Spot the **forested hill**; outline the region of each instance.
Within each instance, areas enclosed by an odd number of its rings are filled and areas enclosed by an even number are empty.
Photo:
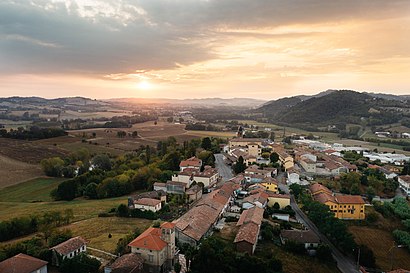
[[[388,124],[399,122],[410,118],[410,105],[408,100],[390,100],[373,96],[368,93],[362,93],[346,90],[328,92],[325,96],[314,96],[303,100],[299,97],[294,97],[281,99],[267,103],[255,111],[261,113],[269,121],[275,123],[298,125],[305,127],[317,128],[323,126],[338,124],[343,125],[351,123],[356,124],[361,124],[364,122],[369,126]]]

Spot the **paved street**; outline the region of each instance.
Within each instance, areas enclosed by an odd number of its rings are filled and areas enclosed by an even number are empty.
[[[344,273],[355,273],[359,272],[356,267],[355,263],[350,259],[341,253],[327,238],[327,237],[321,234],[313,222],[311,222],[308,218],[298,206],[292,194],[291,196],[291,208],[295,211],[296,215],[296,219],[318,235],[320,239],[332,249],[332,254],[334,258],[337,262],[337,265],[340,271]],[[289,193],[289,188],[287,185],[280,183],[279,187],[283,192]]]
[[[222,153],[221,155],[219,152],[218,154],[214,154],[215,158],[215,166],[218,170],[219,174],[222,176],[222,180],[225,181],[229,180],[229,179],[233,178],[233,175],[231,167],[224,162]]]

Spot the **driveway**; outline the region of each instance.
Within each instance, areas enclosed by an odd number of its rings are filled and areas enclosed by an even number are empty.
[[[215,166],[219,173],[222,178],[223,181],[226,181],[234,177],[233,176],[233,175],[231,167],[224,162],[224,156],[220,153],[216,154],[214,154],[215,158]]]

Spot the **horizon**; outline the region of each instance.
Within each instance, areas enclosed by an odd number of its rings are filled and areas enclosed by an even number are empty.
[[[93,100],[102,100],[100,101],[109,100],[123,100],[127,99],[142,100],[196,100],[217,99],[224,100],[245,99],[259,100],[267,102],[286,98],[302,96],[314,96],[324,92],[331,91],[344,91],[346,89],[341,90],[337,89],[329,89],[310,94],[296,94],[292,96],[282,96],[280,97],[267,99],[267,98],[238,97],[197,97],[177,98],[155,97],[150,98],[138,97],[122,97],[100,98],[83,96],[79,95],[73,96],[49,96],[51,97],[43,96],[23,96],[15,95],[17,96],[0,97],[0,99],[10,98],[14,97],[23,98],[41,98],[49,100],[57,99],[70,98],[81,98]],[[353,90],[346,90],[347,91],[351,91],[360,93],[364,93],[378,95],[382,95],[405,96],[410,96],[410,94],[400,94],[398,95],[393,93],[381,92],[376,92]]]
[[[344,1],[340,2],[311,0],[296,4],[291,2],[258,0],[252,1],[157,1],[141,0],[137,2],[90,0],[79,1],[63,0],[50,1],[36,0],[25,3],[6,0],[0,3],[0,96],[5,97],[15,96],[66,97],[84,96],[101,99],[116,98],[162,98],[179,99],[213,97],[229,98],[236,97],[252,97],[270,100],[298,95],[311,95],[326,89],[370,90],[376,93],[409,94],[410,78],[410,39],[410,1]]]

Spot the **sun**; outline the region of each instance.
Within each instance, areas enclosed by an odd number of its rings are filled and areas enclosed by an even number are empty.
[[[152,88],[152,84],[145,80],[143,80],[138,83],[137,84],[137,88],[143,90],[148,90]]]

